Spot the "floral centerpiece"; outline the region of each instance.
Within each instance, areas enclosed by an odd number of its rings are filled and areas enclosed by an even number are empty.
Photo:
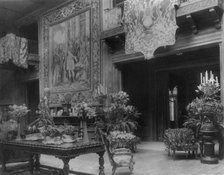
[[[82,126],[80,126],[83,130],[83,139],[86,143],[87,142],[89,141],[88,137],[87,128],[87,120],[92,118],[96,116],[96,112],[94,107],[90,104],[92,103],[84,102],[79,102],[75,104],[73,110],[74,108],[74,112],[76,115],[76,117],[80,118],[80,125]]]
[[[196,91],[199,95],[199,97],[195,98],[187,107],[188,115],[187,119],[184,125],[190,127],[194,129],[199,125],[201,125],[201,129],[208,130],[215,129],[223,120],[223,105],[221,104],[220,95],[220,86],[218,81],[218,77],[214,78],[214,76],[211,71],[210,73],[210,77],[209,79],[208,72],[206,71],[205,76],[204,78],[201,73],[201,77],[201,83]]]
[[[92,118],[96,116],[95,111],[95,109],[91,106],[92,105],[86,102],[81,102],[76,104],[75,103],[74,108],[75,112],[77,117],[81,119],[82,120],[84,120]]]
[[[17,121],[18,125],[17,141],[18,140],[22,139],[21,138],[21,133],[20,122],[22,117],[26,115],[29,111],[26,105],[25,104],[21,105],[19,105],[13,104],[15,105],[10,105],[9,108],[9,114]]]

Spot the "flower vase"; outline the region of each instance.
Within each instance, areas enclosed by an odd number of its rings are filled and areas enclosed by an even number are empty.
[[[87,124],[86,120],[83,120],[81,121],[82,125],[81,123],[83,130],[83,142],[89,142],[89,140],[87,128]]]
[[[22,139],[21,136],[21,126],[19,121],[17,124],[18,125],[17,128],[17,135],[16,140],[21,140]]]

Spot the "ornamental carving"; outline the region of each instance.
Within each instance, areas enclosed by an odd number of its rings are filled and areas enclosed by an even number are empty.
[[[53,10],[42,16],[39,21],[40,29],[39,33],[41,42],[40,43],[40,92],[42,97],[44,88],[50,88],[51,95],[50,96],[50,104],[60,104],[60,100],[59,97],[69,93],[75,98],[77,94],[81,93],[84,94],[90,94],[99,82],[100,74],[100,38],[99,33],[100,29],[99,8],[99,0],[84,1],[80,0],[75,0],[70,3]]]
[[[215,6],[219,6],[221,5],[221,1],[219,0],[200,0],[202,1],[197,1],[194,3],[184,5],[186,6],[181,6],[177,11],[177,17],[193,13],[194,12],[210,8]]]

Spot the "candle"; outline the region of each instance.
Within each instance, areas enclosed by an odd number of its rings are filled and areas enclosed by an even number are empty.
[[[97,91],[99,95],[100,93],[100,87],[98,85]]]
[[[205,83],[209,82],[208,81],[208,73],[206,69],[205,76]]]
[[[170,121],[174,121],[174,99],[175,98],[171,97],[169,102],[170,114]]]
[[[200,83],[202,84],[203,83],[202,80],[203,80],[202,77],[202,73],[200,73]]]

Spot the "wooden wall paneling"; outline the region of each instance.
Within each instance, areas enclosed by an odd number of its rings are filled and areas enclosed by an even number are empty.
[[[105,40],[101,40],[101,84],[102,84],[107,87],[108,91],[108,92],[112,92],[112,85],[113,87],[112,83],[113,81],[112,76],[112,62],[111,58],[110,49],[105,42]]]
[[[123,89],[122,88],[121,81],[122,83],[121,76],[121,72],[118,67],[118,65],[114,64],[112,66],[113,83],[112,88],[113,92],[117,92]]]

